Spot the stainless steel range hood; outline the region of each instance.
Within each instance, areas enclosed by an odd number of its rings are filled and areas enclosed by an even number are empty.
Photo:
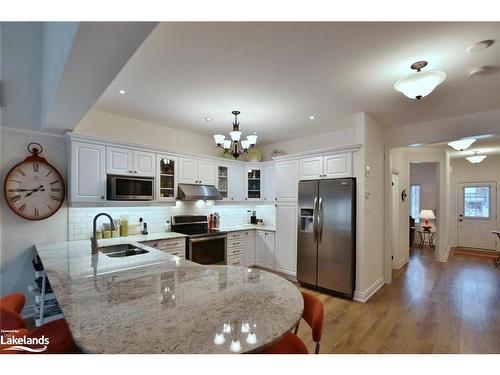
[[[222,200],[223,198],[220,192],[212,185],[185,184],[178,184],[178,199],[185,201],[208,200]]]

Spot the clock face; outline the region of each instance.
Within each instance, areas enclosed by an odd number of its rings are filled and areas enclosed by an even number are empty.
[[[61,206],[63,202],[65,193],[64,182],[60,174],[56,169],[46,162],[39,159],[27,160],[15,166],[8,174],[5,181],[5,196],[10,207],[15,213],[24,218],[31,220],[39,220],[44,219],[54,214]]]

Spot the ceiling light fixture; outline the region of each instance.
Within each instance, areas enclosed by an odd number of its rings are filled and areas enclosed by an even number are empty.
[[[477,139],[471,138],[469,139],[465,139],[453,141],[448,143],[448,145],[458,151],[463,151],[469,148],[476,140]]]
[[[409,67],[417,72],[409,75],[398,80],[394,85],[394,89],[404,94],[406,97],[419,100],[428,95],[440,84],[446,79],[446,75],[444,72],[435,70],[433,71],[426,71],[422,72],[421,69],[425,67],[428,63],[425,61],[418,61]]]
[[[229,133],[231,139],[225,139],[225,136],[221,134],[214,135],[214,139],[217,146],[218,147],[222,148],[231,154],[235,158],[237,158],[243,154],[248,152],[248,149],[254,147],[257,141],[257,137],[256,133],[247,136],[245,140],[241,140],[241,134],[242,134],[239,130],[239,123],[237,117],[240,113],[239,111],[232,111],[232,113],[235,117],[233,124],[233,130]]]
[[[315,118],[315,116],[314,115],[310,115],[309,118],[310,120],[314,120]]]
[[[477,164],[483,161],[487,156],[485,155],[477,155],[477,151],[476,153],[475,151],[474,156],[465,157],[469,162],[473,164]]]
[[[489,40],[485,40],[475,43],[467,48],[466,51],[468,53],[475,53],[483,51],[488,48],[492,45],[494,44],[494,40],[490,39]]]
[[[119,89],[118,92],[119,94],[124,95],[127,93],[126,90],[122,89]]]
[[[209,122],[213,119],[211,117],[207,116],[206,118],[205,116],[205,121]]]

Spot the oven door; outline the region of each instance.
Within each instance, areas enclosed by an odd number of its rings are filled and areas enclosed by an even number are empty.
[[[107,192],[108,200],[153,200],[154,182],[154,178],[148,178],[128,177],[108,175],[107,184]]]
[[[217,264],[226,264],[226,235],[212,235],[212,236],[192,238],[189,239],[189,249],[188,254],[189,260],[197,263],[206,265]]]

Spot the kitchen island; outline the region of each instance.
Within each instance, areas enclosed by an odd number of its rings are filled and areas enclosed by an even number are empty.
[[[125,257],[111,257],[101,252],[97,255],[91,255],[90,241],[73,241],[35,246],[62,311],[76,342],[84,352],[93,353],[237,353],[258,351],[277,340],[291,330],[299,320],[303,310],[303,301],[299,289],[283,278],[268,272],[244,267],[216,265],[208,266],[200,265],[124,238],[119,240],[149,252]],[[98,246],[109,245],[110,240],[102,240]]]

